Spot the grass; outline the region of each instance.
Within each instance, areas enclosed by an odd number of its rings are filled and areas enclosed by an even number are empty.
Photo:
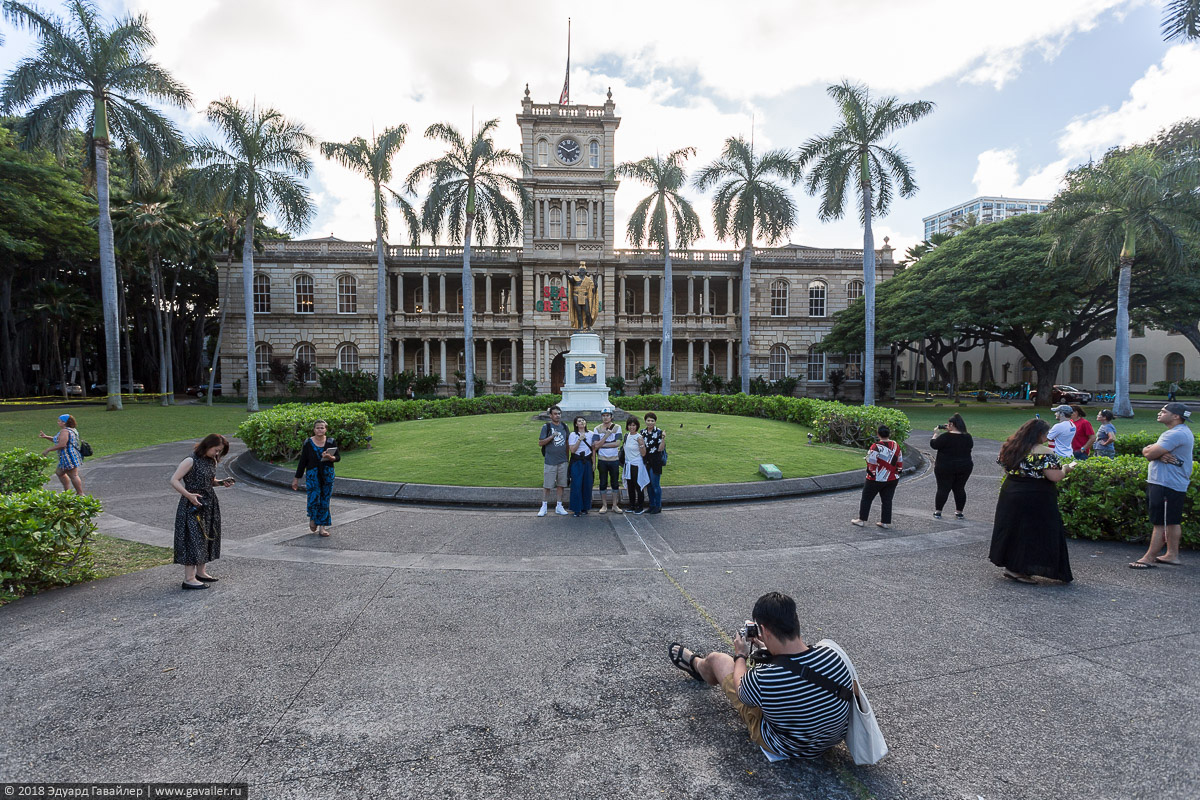
[[[534,487],[541,486],[543,458],[536,442],[542,423],[524,413],[423,420],[376,425],[371,449],[346,452],[336,470],[341,477],[451,485]],[[863,452],[849,448],[807,445],[809,429],[790,423],[730,416],[688,413],[663,413],[659,420],[665,433],[669,461],[663,473],[663,485],[670,486],[764,480],[757,472],[759,463],[774,463],[785,477],[802,477],[857,469],[863,466]]]
[[[1029,405],[989,404],[970,400],[956,406],[948,401],[943,403],[939,407],[932,403],[908,404],[903,403],[892,406],[904,412],[909,418],[914,429],[932,430],[936,425],[945,423],[949,416],[956,412],[961,414],[970,432],[973,436],[1003,441],[1036,412],[1050,424],[1054,424],[1054,415],[1046,408],[1035,408]],[[1144,430],[1155,433],[1162,427],[1156,422],[1157,408],[1136,408],[1134,419],[1116,419],[1114,423],[1119,434]],[[1089,421],[1096,427],[1095,415],[1102,408],[1111,407],[1093,404],[1083,407]]]
[[[92,544],[92,551],[97,579],[112,577],[162,565],[173,563],[173,549],[160,547],[119,539],[97,534]]]

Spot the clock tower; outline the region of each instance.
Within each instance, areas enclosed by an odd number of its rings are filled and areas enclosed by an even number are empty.
[[[615,132],[620,124],[610,90],[603,106],[544,104],[534,104],[527,85],[518,120],[522,135],[522,154],[528,166],[522,179],[533,201],[532,211],[525,216],[524,242],[525,258],[545,262],[559,261],[569,265],[581,261],[595,263],[613,256],[615,233],[614,202],[618,181],[608,178],[615,164],[614,151]]]

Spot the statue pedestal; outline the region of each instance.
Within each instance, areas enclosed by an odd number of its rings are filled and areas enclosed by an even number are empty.
[[[570,351],[564,355],[565,374],[560,405],[566,418],[566,412],[585,411],[597,412],[610,404],[608,387],[605,382],[606,358],[600,338],[597,334],[581,332],[572,334]]]

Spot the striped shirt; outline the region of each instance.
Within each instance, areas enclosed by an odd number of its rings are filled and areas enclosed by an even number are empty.
[[[795,673],[774,664],[756,664],[745,676],[738,691],[739,699],[748,706],[761,707],[764,713],[760,731],[768,749],[777,755],[806,758],[815,758],[844,739],[849,721],[850,703],[803,679]],[[808,667],[843,686],[850,687],[852,682],[848,669],[835,651],[820,646],[789,657],[796,665]]]

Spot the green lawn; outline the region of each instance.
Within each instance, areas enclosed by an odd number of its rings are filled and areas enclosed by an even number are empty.
[[[527,412],[496,415],[424,420],[376,425],[371,449],[347,452],[336,469],[340,476],[368,479],[453,485],[537,487],[542,481],[542,457],[536,441],[542,424]],[[757,471],[760,463],[774,463],[786,477],[803,477],[863,468],[863,452],[839,447],[807,445],[808,428],[783,422],[719,415],[684,413],[663,413],[659,420],[665,433],[669,462],[663,473],[663,484],[668,486],[762,480]]]
[[[1028,405],[1016,406],[1005,404],[980,403],[972,400],[956,406],[947,401],[935,408],[935,403],[901,404],[893,406],[904,412],[910,419],[914,429],[932,430],[938,424],[945,423],[949,416],[956,412],[961,414],[970,432],[973,436],[1003,441],[1025,422],[1037,413],[1050,424],[1054,424],[1054,415],[1046,408],[1034,408]],[[1162,428],[1156,420],[1157,408],[1136,408],[1134,420],[1117,418],[1114,422],[1119,436],[1122,432],[1129,433],[1141,430],[1156,432]],[[1093,404],[1083,407],[1091,423],[1096,427],[1095,416],[1100,409],[1111,407]]]

